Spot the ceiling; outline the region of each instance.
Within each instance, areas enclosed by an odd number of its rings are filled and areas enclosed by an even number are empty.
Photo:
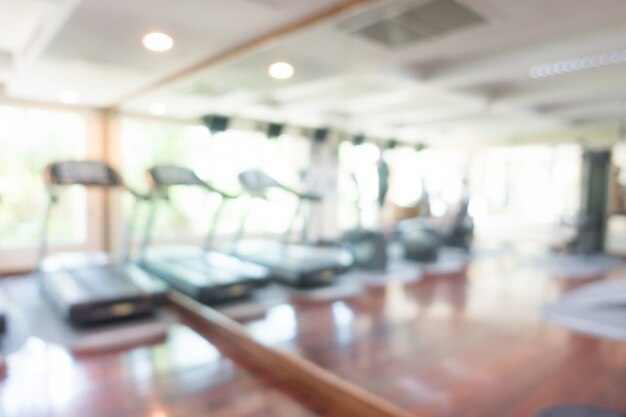
[[[254,40],[351,1],[331,0],[177,0],[0,0],[0,27],[4,28],[0,46],[0,79],[6,98],[56,103],[60,91],[70,89],[79,93],[79,105],[100,108],[118,107],[124,111],[148,115],[154,103],[162,103],[167,118],[192,119],[211,113],[298,125],[337,128],[368,135],[434,143],[456,143],[489,138],[508,142],[520,137],[558,131],[574,136],[579,129],[598,126],[605,135],[607,126],[616,132],[626,114],[623,103],[626,91],[626,4],[621,0],[372,0],[312,24],[304,24],[297,30],[285,30],[271,40],[254,45]],[[167,53],[152,53],[141,46],[141,37],[149,31],[163,31],[174,37],[175,47]],[[267,75],[268,64],[283,60],[295,65],[295,75],[287,80],[274,80]],[[253,46],[228,54],[245,44]]]

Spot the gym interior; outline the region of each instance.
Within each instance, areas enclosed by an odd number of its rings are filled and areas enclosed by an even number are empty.
[[[132,0],[0,0],[0,417],[253,417],[270,416],[309,417],[617,417],[626,415],[626,3],[619,0]]]

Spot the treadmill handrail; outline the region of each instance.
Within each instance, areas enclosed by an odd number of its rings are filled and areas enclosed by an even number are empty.
[[[241,172],[238,177],[243,188],[246,189],[251,198],[243,215],[240,222],[239,228],[232,242],[233,253],[236,253],[236,249],[238,244],[243,238],[245,234],[245,226],[252,208],[252,202],[254,198],[260,198],[265,200],[269,200],[266,191],[272,188],[280,189],[296,197],[298,201],[296,208],[290,219],[289,226],[283,234],[282,243],[286,245],[292,232],[294,224],[299,215],[303,210],[308,209],[306,212],[306,219],[303,226],[301,234],[301,243],[305,243],[307,239],[308,229],[310,223],[311,203],[322,201],[322,196],[310,191],[298,191],[280,182],[266,173],[260,170],[250,170]],[[310,203],[305,207],[304,202]]]
[[[101,188],[106,189],[117,188],[127,192],[133,196],[135,201],[130,217],[128,221],[120,255],[120,259],[125,260],[129,260],[134,224],[138,205],[140,201],[144,201],[149,198],[146,194],[143,194],[129,187],[118,173],[110,166],[104,162],[92,160],[66,160],[52,163],[45,168],[43,175],[45,188],[48,195],[48,199],[44,215],[43,223],[40,238],[37,267],[38,271],[42,269],[43,263],[48,251],[48,233],[49,223],[53,207],[58,201],[57,188],[75,185],[80,185],[87,188]],[[80,178],[77,176],[73,178],[69,177],[64,178],[58,171],[66,167],[80,167],[81,165],[85,168],[91,167],[96,169],[105,170],[107,178],[99,178],[93,177],[91,181],[86,177]]]
[[[127,191],[137,199],[145,199],[149,198],[147,194],[143,194],[129,187],[118,173],[114,169],[104,162],[93,160],[67,160],[50,163],[45,169],[43,174],[45,187],[51,199],[56,199],[55,189],[59,187],[79,185],[89,188],[120,188]],[[107,182],[100,182],[96,180],[90,181],[84,178],[83,179],[77,178],[73,179],[60,176],[54,172],[63,167],[81,164],[85,166],[99,167],[106,170],[108,175]]]
[[[212,192],[219,194],[224,198],[229,199],[235,199],[241,196],[239,195],[229,193],[212,185],[206,181],[202,180],[193,170],[173,164],[164,164],[162,165],[157,165],[150,168],[146,171],[147,180],[152,190],[166,193],[169,188],[177,186],[198,186]],[[185,181],[180,179],[172,181],[163,181],[159,179],[159,170],[168,169],[176,170],[185,175],[187,180]]]
[[[191,169],[171,164],[164,164],[151,167],[146,172],[147,181],[152,191],[149,197],[151,202],[150,211],[144,227],[144,233],[140,251],[140,258],[144,259],[151,243],[152,233],[156,219],[158,198],[162,198],[169,202],[169,196],[168,191],[171,187],[182,186],[197,186],[211,193],[217,193],[223,198],[214,213],[211,225],[206,235],[203,246],[203,250],[206,254],[211,248],[217,225],[225,201],[237,199],[240,195],[228,193],[215,187],[202,179]],[[173,171],[173,178],[169,181],[165,181],[159,173],[165,170]]]
[[[311,191],[299,191],[282,183],[266,173],[259,170],[251,170],[241,172],[238,177],[241,184],[248,192],[256,197],[267,199],[266,191],[271,188],[275,188],[280,189],[293,195],[302,200],[317,201],[321,200],[322,196]]]

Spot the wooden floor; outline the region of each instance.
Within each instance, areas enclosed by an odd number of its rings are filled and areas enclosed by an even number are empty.
[[[473,262],[464,273],[442,276],[427,276],[413,284],[392,283],[379,287],[370,287],[362,297],[324,301],[304,301],[294,297],[288,302],[270,308],[263,317],[243,321],[254,337],[263,342],[303,356],[324,368],[418,415],[429,417],[525,417],[550,404],[561,403],[592,404],[626,412],[626,343],[590,338],[571,333],[544,322],[539,315],[540,306],[572,287],[513,257],[505,256]]]
[[[626,343],[579,336],[542,321],[539,307],[575,286],[549,276],[547,272],[511,256],[499,256],[473,262],[464,273],[425,277],[411,284],[396,282],[366,287],[360,296],[345,295],[319,302],[292,294],[267,307],[266,313],[240,321],[254,338],[263,343],[305,357],[316,364],[414,414],[426,417],[529,417],[543,407],[557,403],[592,404],[626,412]],[[216,416],[220,417],[301,416],[332,416],[332,412],[291,387],[282,386],[272,376],[219,340],[213,340],[195,323],[181,316],[172,325],[165,343],[93,356],[73,356],[60,347],[31,336],[23,348],[9,357],[6,377],[0,380],[0,417],[57,417],[88,416],[127,417]]]
[[[171,327],[166,342],[153,346],[136,348],[121,352],[114,352],[96,356],[78,357],[72,356],[64,349],[36,338],[31,337],[23,348],[9,357],[7,374],[0,382],[0,417],[87,417],[170,417],[174,416],[257,417],[266,416],[309,417],[323,414],[311,411],[289,395],[289,391],[278,387],[254,373],[255,369],[247,369],[224,354],[225,348],[214,345],[184,325],[176,324]]]

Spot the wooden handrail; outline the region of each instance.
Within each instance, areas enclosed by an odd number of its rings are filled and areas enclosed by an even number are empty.
[[[242,325],[213,309],[203,305],[182,294],[174,292],[170,294],[170,302],[177,310],[199,324],[205,329],[216,335],[231,346],[245,354],[256,365],[283,380],[295,389],[336,411],[341,415],[352,417],[416,417],[409,413],[373,394],[336,376],[301,357],[266,346],[256,341],[250,336]]]

